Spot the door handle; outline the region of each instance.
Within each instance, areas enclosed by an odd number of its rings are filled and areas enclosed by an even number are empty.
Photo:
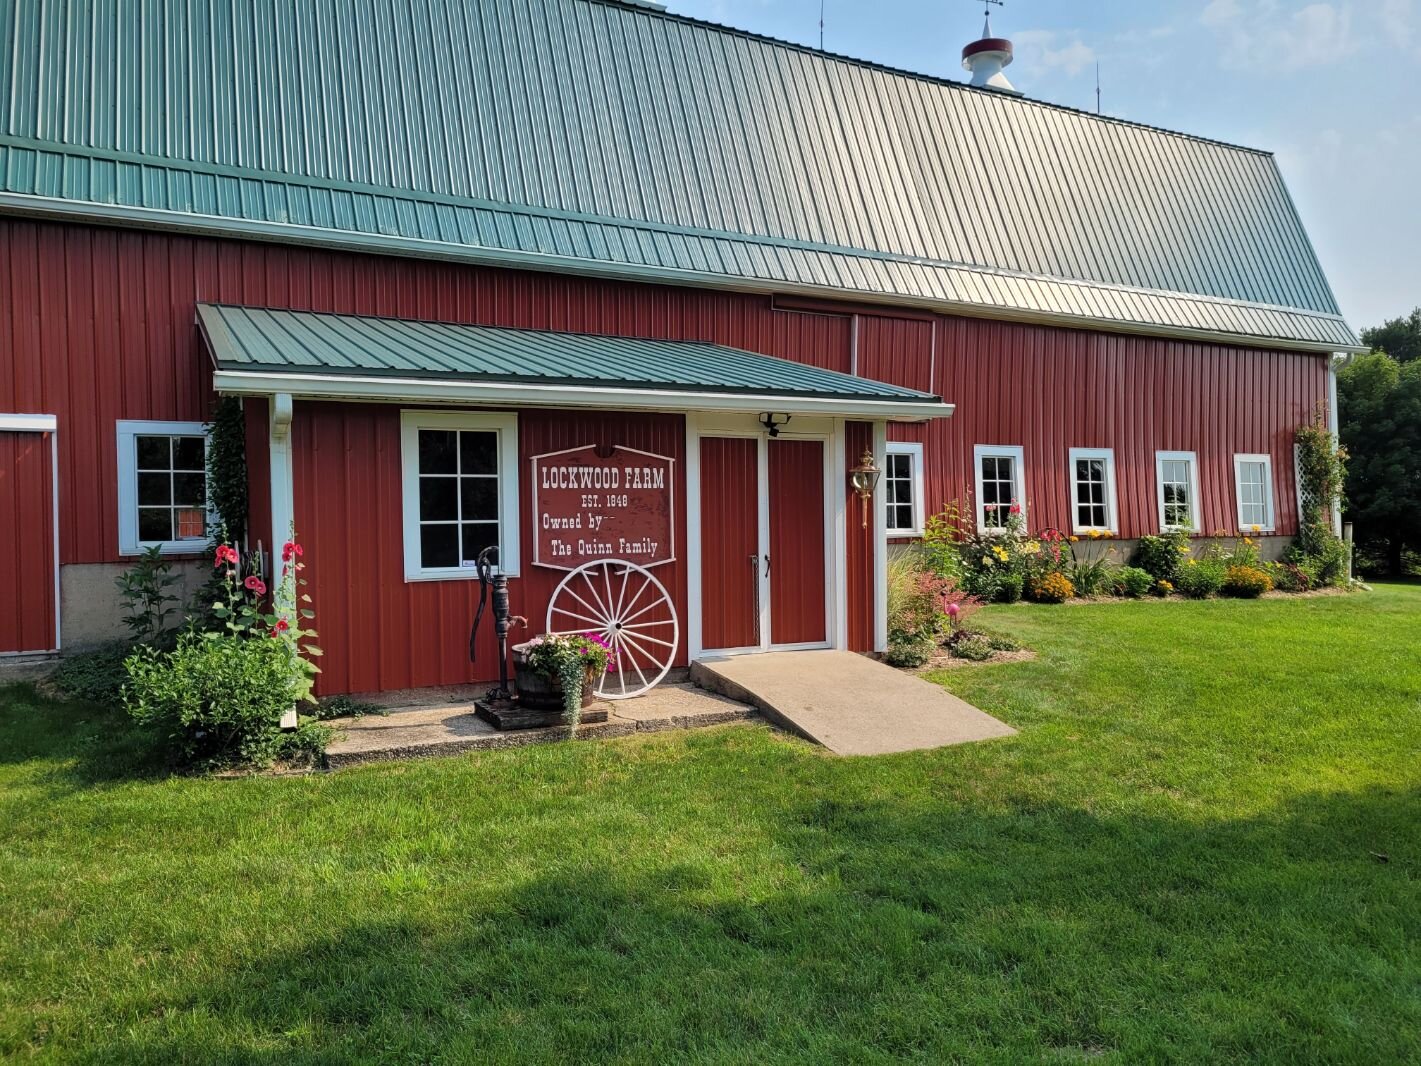
[[[767,577],[770,575],[771,561],[769,556],[765,554],[764,558],[765,568],[765,574]]]

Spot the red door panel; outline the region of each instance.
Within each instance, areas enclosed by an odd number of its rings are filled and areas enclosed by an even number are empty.
[[[827,640],[825,593],[824,443],[811,440],[770,439],[768,467],[770,511],[770,582],[771,638],[774,644],[818,643]]]
[[[759,644],[758,621],[758,440],[751,438],[727,438],[705,437],[700,440],[701,483],[701,515],[700,530],[702,594],[702,645],[707,650],[753,647]]]
[[[52,651],[56,646],[55,553],[51,440],[49,433],[0,431],[0,587],[6,591],[0,597],[0,652]]]

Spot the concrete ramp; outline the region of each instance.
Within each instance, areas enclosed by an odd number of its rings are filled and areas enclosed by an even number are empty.
[[[928,749],[1012,735],[1017,731],[927,681],[852,652],[822,650],[752,654],[692,664],[692,680],[702,687],[758,709],[769,721],[841,755],[872,755]]]

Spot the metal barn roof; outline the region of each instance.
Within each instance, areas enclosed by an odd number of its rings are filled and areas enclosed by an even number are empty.
[[[153,5],[147,0],[112,0],[74,18],[68,0],[32,0],[0,10],[0,208],[640,279],[867,298],[969,313],[1323,349],[1355,347],[1271,155],[875,66],[614,0],[311,0],[302,3]]]
[[[440,401],[643,407],[686,410],[776,410],[915,420],[946,416],[953,409],[935,395],[716,344],[501,328],[401,319],[198,304],[197,320],[214,359],[218,391],[326,395]]]

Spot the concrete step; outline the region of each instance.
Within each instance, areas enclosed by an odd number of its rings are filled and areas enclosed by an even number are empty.
[[[842,651],[818,650],[762,653],[699,661],[692,665],[691,680],[703,688],[757,708],[770,722],[841,755],[866,755],[923,750],[1014,735],[1016,730],[933,684],[862,655]]]

